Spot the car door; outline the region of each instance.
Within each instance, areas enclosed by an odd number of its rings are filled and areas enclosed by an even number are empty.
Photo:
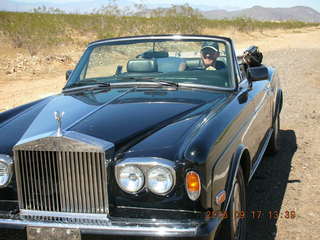
[[[246,89],[247,95],[247,102],[250,106],[250,112],[247,117],[249,122],[247,130],[243,138],[244,144],[248,147],[254,163],[257,156],[267,134],[269,129],[270,129],[272,120],[271,113],[270,81],[266,80],[256,81],[252,83],[252,87],[251,88],[249,82],[244,74],[242,74],[243,79],[240,84],[240,88]]]
[[[269,131],[272,125],[271,102],[271,96],[270,98],[271,91],[270,80],[261,80],[252,82],[252,93],[254,96],[254,100],[255,110],[254,108],[255,116],[254,127],[256,134],[257,141],[255,146],[258,151],[256,152],[254,162],[260,149],[262,148],[269,133]]]

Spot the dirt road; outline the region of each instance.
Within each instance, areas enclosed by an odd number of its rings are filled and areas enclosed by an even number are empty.
[[[306,240],[319,239],[320,235],[320,140],[320,49],[320,30],[315,28],[290,32],[290,33],[277,32],[255,35],[239,35],[232,33],[224,33],[236,39],[236,44],[240,48],[253,44],[259,45],[265,57],[263,62],[275,66],[278,70],[284,93],[284,104],[281,116],[281,129],[280,134],[281,150],[276,156],[266,156],[249,186],[248,205],[249,210],[253,215],[247,218],[249,223],[248,230],[248,240],[296,240],[301,239]],[[0,70],[0,112],[25,102],[33,100],[50,93],[58,92],[64,84],[64,74],[65,70],[72,68],[74,64],[56,64],[38,74],[18,72],[6,75],[5,70]],[[15,57],[14,53],[9,54],[0,48],[0,56]],[[276,212],[280,212],[279,217]]]

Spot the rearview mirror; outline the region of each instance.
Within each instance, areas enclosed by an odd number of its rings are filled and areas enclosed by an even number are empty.
[[[261,66],[255,67],[249,67],[248,70],[248,78],[250,81],[254,81],[267,80],[269,75],[268,68],[262,65]]]
[[[73,70],[67,70],[66,73],[66,80],[68,80]]]

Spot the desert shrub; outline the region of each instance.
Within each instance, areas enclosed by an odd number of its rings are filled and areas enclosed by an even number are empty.
[[[27,49],[31,55],[37,54],[39,50],[54,46],[71,43],[71,44],[78,43],[83,44],[83,41],[77,41],[78,35],[86,37],[85,43],[103,38],[133,35],[178,33],[185,34],[201,34],[204,29],[226,29],[231,28],[237,31],[249,33],[253,31],[258,31],[262,32],[267,29],[289,29],[300,28],[320,25],[316,23],[308,23],[293,21],[279,22],[261,21],[245,18],[238,18],[230,20],[212,20],[204,19],[198,11],[193,9],[188,5],[179,6],[175,5],[168,9],[146,10],[144,6],[137,4],[134,6],[137,10],[123,9],[117,8],[116,1],[110,0],[109,4],[95,11],[91,14],[67,14],[58,9],[42,7],[35,9],[33,13],[22,13],[0,12],[0,31],[9,38],[14,46]]]
[[[20,13],[5,13],[1,12],[0,14],[1,22],[0,29],[4,34],[8,36],[12,43],[14,47],[19,47],[26,48],[31,55],[35,55],[40,49],[56,45],[60,43],[63,39],[64,27],[60,20],[58,15],[48,14]]]

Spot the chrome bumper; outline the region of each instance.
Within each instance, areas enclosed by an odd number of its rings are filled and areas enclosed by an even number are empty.
[[[153,220],[149,220],[129,221],[125,220],[119,221],[108,221],[103,224],[99,223],[100,224],[86,223],[74,223],[52,222],[37,221],[33,220],[13,219],[0,219],[0,234],[2,229],[24,229],[28,226],[38,227],[61,228],[76,229],[80,229],[81,234],[107,235],[134,236],[165,237],[192,237],[199,237],[214,236],[215,232],[221,221],[221,219],[216,219],[216,218],[208,220],[194,221],[187,222],[185,219],[183,223],[175,221],[175,222],[168,220],[168,222]]]

